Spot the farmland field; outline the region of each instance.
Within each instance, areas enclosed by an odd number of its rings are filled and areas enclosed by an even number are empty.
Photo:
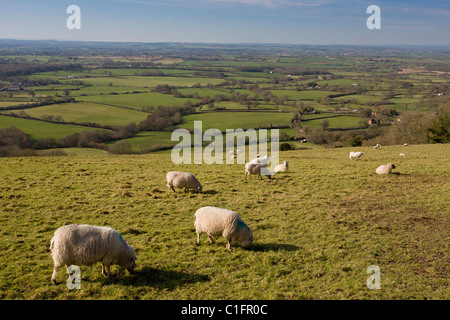
[[[448,51],[439,49],[342,46],[264,45],[230,45],[69,42],[57,47],[53,43],[0,40],[0,257],[0,300],[134,300],[367,300],[449,300],[449,167],[450,71]],[[113,265],[113,280],[102,277],[100,265],[81,267],[81,290],[68,290],[66,270],[59,269],[56,286],[50,283],[53,264],[48,244],[56,228],[73,223],[109,226],[118,230],[138,254],[137,267],[133,275]],[[244,179],[244,164],[174,164],[171,154],[174,146],[193,151],[192,136],[210,129],[239,129],[267,129],[271,141],[257,147],[261,155],[272,153],[272,129],[280,129],[280,162],[288,160],[290,170],[271,177]],[[235,245],[230,252],[223,237],[211,244],[203,234],[197,247],[193,213],[202,206],[217,206],[237,211],[254,233],[253,246],[248,250]],[[170,170],[192,172],[203,185],[203,193],[168,192],[165,177]],[[381,289],[372,290],[367,286],[368,266],[377,266],[381,273]],[[375,175],[377,166],[394,162],[393,175]],[[170,140],[175,129],[184,129],[186,140]],[[349,151],[365,152],[359,160],[349,160]],[[235,155],[227,150],[217,158],[231,160]],[[201,121],[202,132],[193,130],[195,121]],[[251,148],[248,144],[240,150],[232,149],[238,154]]]
[[[143,120],[147,117],[147,114],[140,112],[101,104],[78,102],[80,103],[74,103],[60,104],[33,108],[27,111],[28,114],[33,117],[40,118],[44,115],[48,115],[61,116],[65,121],[78,122],[92,122],[101,124],[120,125],[125,125],[131,122],[139,122]]]
[[[95,102],[112,105],[119,106],[124,106],[132,108],[139,110],[144,106],[170,106],[175,104],[182,105],[189,101],[195,102],[199,100],[194,99],[184,98],[177,98],[170,95],[165,95],[155,92],[149,93],[122,94],[114,95],[93,95],[86,97],[79,97],[79,99],[88,102]]]
[[[167,55],[150,56],[101,54],[78,55],[76,68],[68,70],[59,66],[67,66],[69,60],[64,56],[36,55],[36,59],[31,59],[31,54],[5,56],[6,60],[18,65],[32,62],[41,67],[51,67],[55,70],[33,72],[24,78],[28,80],[19,86],[14,82],[5,82],[0,89],[0,108],[2,112],[24,118],[29,116],[50,122],[56,118],[73,123],[89,123],[108,127],[133,123],[137,126],[159,107],[186,107],[191,110],[177,117],[177,126],[190,129],[194,120],[203,120],[205,128],[215,127],[221,130],[275,125],[289,128],[290,138],[300,140],[307,137],[298,130],[320,128],[324,115],[332,112],[339,117],[329,118],[329,129],[337,128],[351,132],[368,128],[369,120],[375,120],[371,128],[381,130],[395,121],[399,113],[411,110],[430,112],[435,108],[448,107],[447,96],[440,96],[444,90],[450,76],[443,71],[435,70],[431,73],[425,65],[418,68],[418,64],[437,64],[446,71],[445,55],[437,57],[420,52],[394,56],[382,61],[365,56],[368,52],[349,48],[334,49],[327,55],[320,50],[307,57],[300,46],[286,56],[281,56],[273,51],[284,49],[259,47],[251,47],[253,55],[239,55],[233,46],[224,46],[222,54],[209,53],[210,48],[196,47],[201,56],[191,52],[181,55],[168,49]],[[159,127],[159,134],[149,134],[152,130],[136,131],[132,144],[138,141],[143,150],[155,150],[168,140],[159,137],[167,135]],[[22,128],[20,124],[34,123],[8,118],[31,138],[41,137],[40,129],[33,126]],[[304,120],[294,129],[292,120],[301,113]],[[391,54],[380,49],[372,54],[382,56]],[[54,136],[50,133],[45,136],[57,139],[65,137],[55,132]],[[286,113],[261,113],[270,110],[282,110]],[[354,57],[347,56],[348,50],[354,51]],[[108,141],[108,145],[113,145],[118,141]],[[2,128],[8,127],[3,120]],[[418,72],[407,72],[403,70],[415,70]],[[223,111],[242,111],[233,113]]]
[[[271,125],[284,126],[289,126],[289,122],[292,116],[291,113],[277,112],[220,112],[220,118],[214,113],[204,113],[200,115],[188,115],[183,118],[183,127],[189,129],[194,129],[194,121],[202,121],[203,129],[215,128],[221,131],[231,128],[238,128],[247,129],[252,128],[256,129],[260,128],[266,128]]]
[[[1,222],[0,299],[15,299],[273,299],[449,299],[448,233],[449,217],[445,209],[448,205],[450,186],[446,175],[450,150],[448,145],[413,145],[406,148],[400,146],[384,147],[379,150],[360,148],[366,154],[356,162],[348,159],[349,148],[281,152],[280,160],[289,160],[291,171],[274,175],[273,180],[244,180],[243,165],[172,165],[169,154],[23,158],[0,158]],[[65,283],[67,276],[60,268],[57,279],[60,284],[50,285],[52,264],[48,242],[57,228],[70,222],[110,226],[118,230],[137,253],[138,263],[134,276],[113,266],[114,280],[109,281],[101,275],[100,266],[81,267],[81,290],[68,290]],[[230,252],[225,247],[225,240],[220,237],[212,245],[203,234],[200,246],[195,246],[194,211],[203,206],[219,206],[237,211],[253,231],[255,239],[250,251],[237,246]],[[165,173],[172,169],[192,171],[203,184],[203,194],[166,192]],[[368,290],[366,268],[375,264],[381,269],[381,290]],[[393,175],[379,176],[375,174],[376,166],[393,161],[397,166]],[[406,157],[398,157],[400,151],[406,153]]]
[[[61,138],[75,133],[79,133],[84,131],[95,130],[86,127],[73,125],[67,125],[34,120],[25,119],[3,116],[0,115],[0,129],[7,128],[14,126],[18,128],[22,128],[24,133],[28,135],[33,139],[40,140],[38,139],[53,138]]]

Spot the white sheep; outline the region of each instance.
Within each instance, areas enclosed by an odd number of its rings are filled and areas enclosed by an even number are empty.
[[[90,266],[101,261],[102,265],[102,274],[111,278],[110,266],[114,264],[122,267],[126,269],[131,273],[134,269],[137,258],[135,252],[132,247],[127,244],[118,231],[108,227],[104,227],[88,225],[80,225],[72,224],[61,227],[55,231],[50,243],[51,255],[54,262],[54,267],[51,282],[56,285],[56,277],[58,269],[63,266],[78,265],[85,265]]]
[[[248,162],[245,166],[245,179],[247,179],[247,176],[250,180],[250,175],[252,174],[256,174],[258,179],[262,179],[261,174],[261,164],[257,163],[252,163]]]
[[[393,163],[389,163],[386,165],[379,166],[376,170],[376,173],[379,174],[390,174],[392,173],[392,169],[394,169],[396,168],[394,164]]]
[[[233,243],[249,249],[253,241],[253,234],[249,227],[247,226],[236,212],[218,207],[201,207],[195,213],[196,220],[194,224],[197,235],[197,245],[200,245],[200,236],[203,232],[207,234],[211,243],[214,243],[214,237],[221,235],[227,240],[226,248],[230,250]]]
[[[403,153],[401,153],[398,155],[404,157],[406,155]]]
[[[192,188],[196,192],[202,192],[202,186],[195,176],[192,173],[186,172],[169,171],[166,176],[168,190],[169,192],[171,188],[175,192],[176,192],[174,188],[185,188],[184,190],[185,192]]]
[[[289,170],[289,165],[288,161],[283,161],[283,163],[282,164],[278,164],[275,168],[274,171],[277,172],[284,172]]]
[[[349,155],[349,159],[358,159],[363,155],[365,154],[362,152],[350,152]]]
[[[382,148],[381,147],[381,145],[380,144],[376,144],[374,147],[374,149]]]
[[[408,145],[408,143],[406,143],[402,146],[407,147]]]
[[[257,158],[252,159],[249,163],[256,164],[260,164],[264,167],[267,167],[267,165],[270,161],[270,157],[266,155],[262,157],[261,158],[259,154],[258,153]]]

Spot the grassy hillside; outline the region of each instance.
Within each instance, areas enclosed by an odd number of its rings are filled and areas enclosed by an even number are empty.
[[[0,158],[0,299],[449,299],[448,238],[449,223],[448,208],[450,189],[448,178],[449,145],[415,145],[403,147],[321,149],[281,152],[280,161],[289,160],[291,172],[276,174],[272,180],[244,180],[243,165],[173,165],[169,154],[155,154],[134,156],[116,156],[106,155],[70,157]],[[49,284],[53,265],[48,243],[57,227],[70,223],[85,223],[116,228],[136,251],[138,257],[136,274],[130,275],[116,267],[111,268],[116,277],[112,283],[101,275],[100,266],[82,268],[81,290],[67,290],[65,270],[59,270],[57,286]],[[225,249],[225,240],[221,237],[212,245],[203,234],[200,246],[195,246],[194,211],[206,205],[223,207],[237,211],[254,232],[255,240],[251,250],[236,247],[231,252]],[[194,173],[203,185],[204,193],[167,193],[164,176],[168,170],[185,170]],[[370,265],[378,265],[381,271],[381,290],[369,290],[366,285],[369,275],[365,272]],[[395,175],[377,176],[374,168],[389,162],[396,163]],[[348,152],[360,150],[366,154],[357,161],[348,159]]]

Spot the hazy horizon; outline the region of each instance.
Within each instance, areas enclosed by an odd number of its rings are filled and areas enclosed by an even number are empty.
[[[401,45],[441,46],[450,45],[450,1],[438,0],[425,2],[416,0],[407,1],[321,0],[169,0],[70,0],[45,0],[38,2],[30,0],[21,0],[8,3],[0,12],[0,39],[35,40],[164,43],[277,44],[390,46]],[[69,30],[65,23],[70,15],[66,11],[69,6],[75,4],[81,8],[81,29]],[[370,5],[378,5],[381,10],[381,29],[369,30],[366,25],[366,20],[372,15],[365,12]]]

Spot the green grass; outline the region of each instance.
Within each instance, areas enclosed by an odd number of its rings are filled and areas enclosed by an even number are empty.
[[[271,124],[281,126],[289,126],[293,115],[289,112],[222,112],[218,113],[207,113],[187,115],[183,117],[183,121],[180,127],[190,129],[194,129],[194,121],[202,121],[202,128],[203,130],[211,128],[215,128],[224,131],[227,129],[238,129],[236,128],[247,129],[252,128],[256,130],[260,127],[267,127]]]
[[[152,131],[147,132],[142,132],[138,133],[135,137],[127,139],[119,140],[128,142],[134,151],[144,150],[147,148],[154,146],[158,146],[162,147],[167,146],[173,146],[177,144],[177,141],[171,141],[172,132]],[[115,142],[110,144],[113,145],[121,142]]]
[[[337,116],[339,117],[334,117],[326,118],[327,121],[328,119],[329,124],[329,128],[342,128],[357,127],[359,122],[362,118],[355,116]],[[301,125],[306,127],[313,128],[319,127],[321,123],[321,122],[326,119],[312,119],[312,120],[301,122]]]
[[[147,93],[124,94],[112,95],[107,95],[85,96],[79,97],[76,99],[88,102],[97,102],[101,103],[114,105],[119,106],[125,106],[133,108],[140,110],[143,106],[152,106],[156,107],[161,106],[171,106],[176,104],[180,106],[184,105],[188,100],[194,103],[199,101],[197,99],[187,98],[177,98],[172,95],[168,94],[163,94],[156,92],[149,92]],[[111,92],[115,92],[113,88]]]
[[[25,104],[29,104],[34,102],[26,101],[0,101],[0,109],[3,108]]]
[[[83,123],[84,122],[91,122],[100,124],[117,125],[125,125],[132,122],[139,123],[147,118],[148,114],[141,112],[105,105],[90,103],[78,102],[80,103],[75,103],[57,104],[28,109],[24,110],[32,117],[40,118],[45,115],[61,116],[64,121],[77,122]]]
[[[449,145],[411,145],[406,148],[402,147],[323,149],[281,152],[280,160],[289,160],[291,171],[275,175],[272,180],[244,180],[243,165],[173,165],[168,154],[133,156],[99,156],[20,158],[0,158],[0,224],[0,299],[245,299],[271,300],[284,299],[449,299],[448,233],[449,227],[448,205],[450,191],[447,172],[450,153]],[[66,286],[67,275],[63,269],[58,272],[58,285],[49,284],[53,265],[49,251],[50,239],[57,228],[70,223],[85,223],[116,228],[136,251],[138,259],[134,276],[113,266],[114,281],[109,281],[101,275],[100,266],[81,267],[81,290],[69,290]],[[194,213],[198,208],[209,205],[236,210],[253,231],[255,240],[250,251],[236,246],[232,252],[225,249],[225,240],[220,237],[211,245],[203,234],[200,246],[195,245]],[[166,193],[165,175],[168,170],[191,171],[202,182],[204,193]],[[381,271],[381,290],[369,290],[366,285],[369,265],[378,265]],[[393,161],[397,166],[393,175],[379,176],[375,174],[375,167]],[[366,154],[356,162],[348,159],[349,150],[361,150]],[[402,151],[407,157],[398,157]]]
[[[47,138],[52,138],[57,139],[65,137],[72,134],[87,131],[104,130],[102,129],[98,129],[81,126],[59,124],[27,119],[3,116],[0,115],[0,129],[7,128],[14,126],[19,129],[23,131],[30,139],[37,140]]]
[[[112,83],[114,87],[119,87],[123,86],[128,87],[142,88],[147,87],[156,87],[157,85],[166,84],[173,86],[191,86],[200,83],[201,85],[205,85],[209,83],[213,84],[218,84],[224,81],[220,79],[208,78],[180,77],[159,77],[137,76],[122,76],[120,77],[105,77],[82,79],[85,82],[94,85],[106,86]],[[115,91],[112,87],[110,91]]]
[[[285,90],[271,90],[272,94],[276,96],[285,97],[287,96],[289,100],[316,100],[317,98],[321,98],[327,95],[331,95],[335,93],[330,91],[316,90],[307,90],[309,89],[301,91]]]

